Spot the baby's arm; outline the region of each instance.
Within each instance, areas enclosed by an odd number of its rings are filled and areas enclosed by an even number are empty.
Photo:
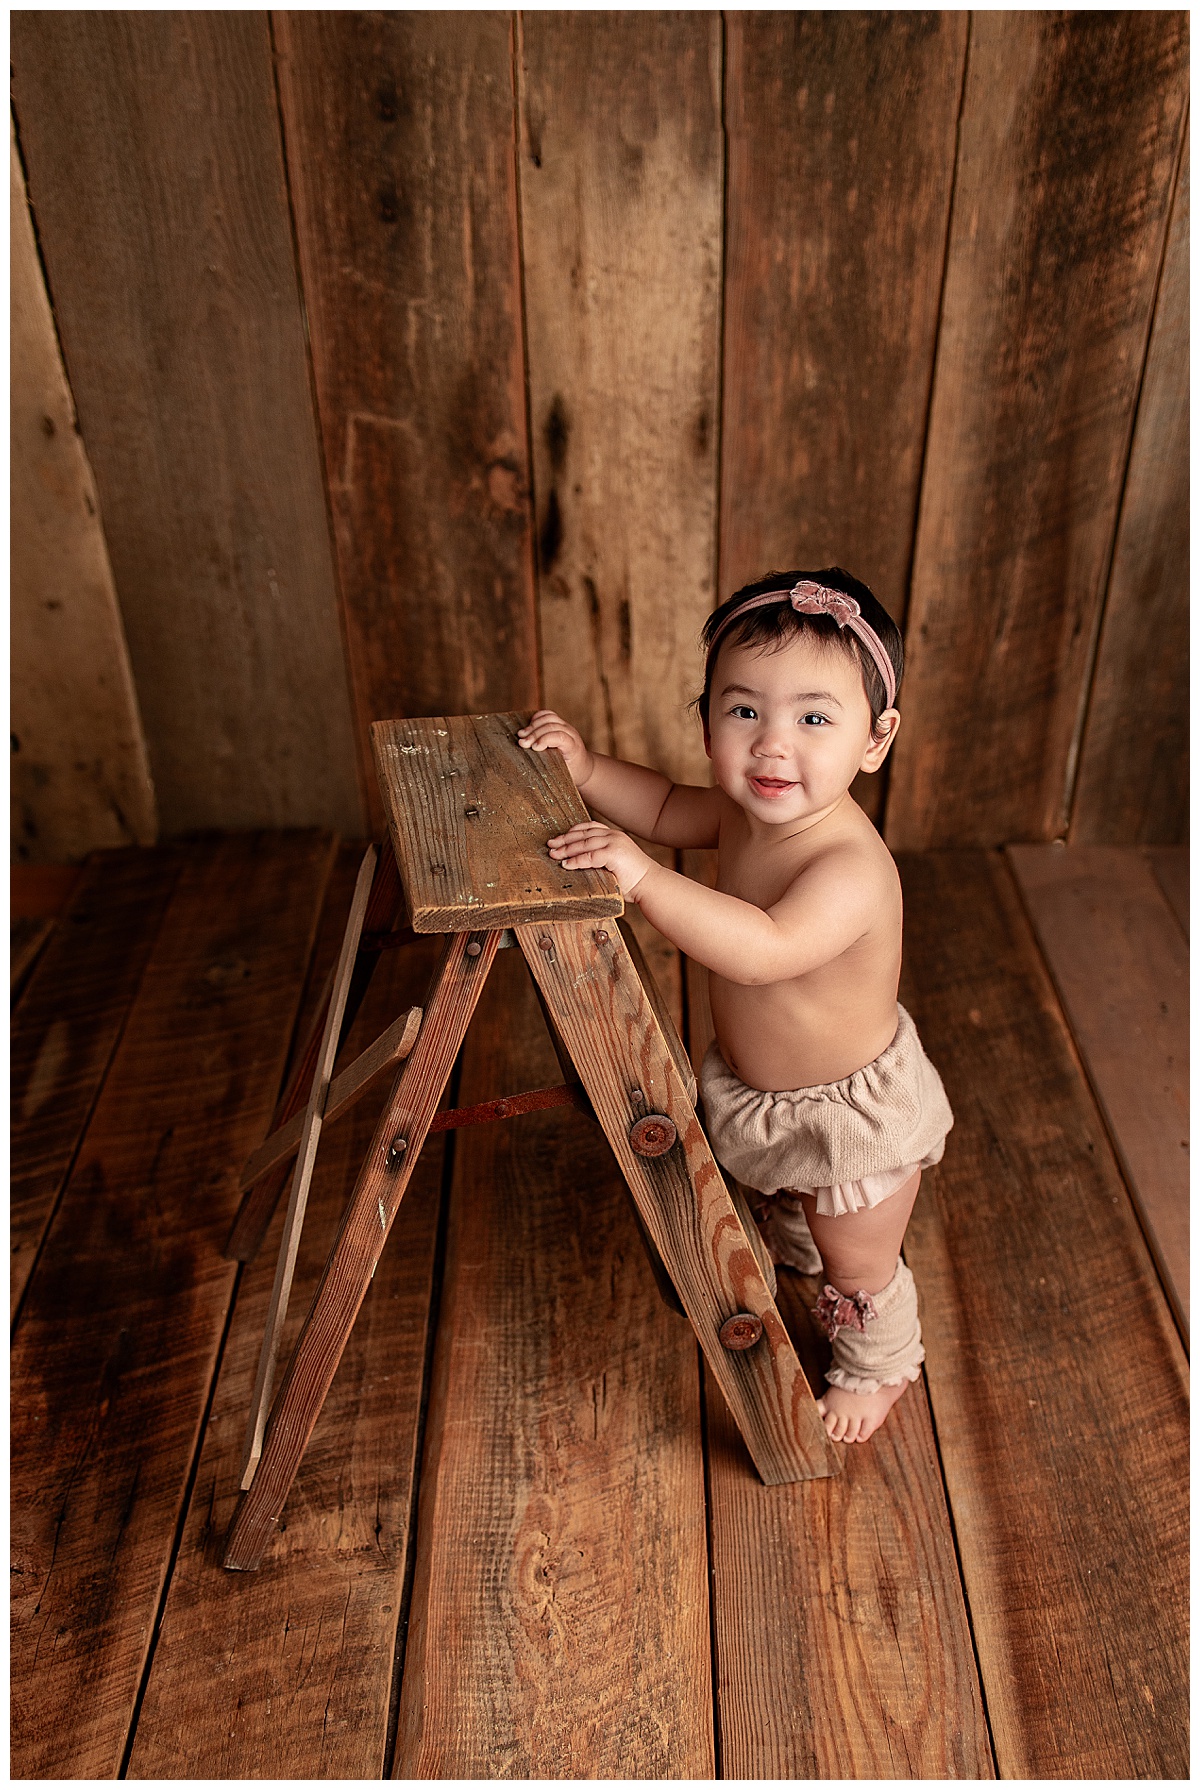
[[[720,791],[676,784],[660,772],[590,751],[578,731],[552,711],[540,710],[517,735],[522,746],[539,751],[551,748],[561,751],[573,780],[589,805],[644,839],[670,846],[715,846],[718,835]]]
[[[851,851],[831,851],[799,875],[782,898],[768,910],[705,886],[656,863],[624,834],[597,822],[583,823],[548,843],[551,857],[568,869],[607,868],[616,876],[625,897],[636,902],[653,925],[689,957],[736,985],[761,986],[799,977],[840,955],[868,931],[876,910],[878,891]]]

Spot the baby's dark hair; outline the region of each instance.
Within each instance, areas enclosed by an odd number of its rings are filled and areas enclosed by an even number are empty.
[[[859,667],[871,712],[873,731],[888,703],[883,676],[862,641],[848,628],[840,628],[832,615],[797,612],[788,600],[788,592],[800,581],[809,581],[855,598],[863,618],[877,635],[894,668],[898,690],[903,670],[903,640],[897,625],[868,587],[839,566],[817,571],[797,570],[771,573],[737,590],[708,617],[700,638],[706,657],[705,686],[696,704],[707,734],[712,673],[716,657],[711,648],[716,639],[747,645],[761,641],[766,650],[784,645],[789,639],[805,633],[834,644]],[[749,611],[723,634],[724,622],[739,606],[754,597],[779,590],[780,604],[765,605]]]

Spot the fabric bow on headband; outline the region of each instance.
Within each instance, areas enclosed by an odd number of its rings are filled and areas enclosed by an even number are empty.
[[[728,615],[709,649],[710,662],[720,640],[734,621],[752,610],[787,600],[798,613],[830,616],[841,630],[848,627],[866,647],[883,680],[886,696],[885,708],[892,708],[896,694],[896,676],[893,664],[877,633],[863,618],[858,601],[847,593],[821,585],[811,580],[802,580],[790,589],[768,592],[747,600]]]

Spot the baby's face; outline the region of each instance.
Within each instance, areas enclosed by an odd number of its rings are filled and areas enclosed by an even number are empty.
[[[720,646],[711,687],[708,750],[719,786],[752,818],[771,825],[819,818],[839,800],[860,769],[876,770],[887,752],[895,727],[883,742],[872,740],[871,715],[859,670],[847,654],[803,634],[777,650],[734,644]],[[886,718],[899,722],[895,711],[886,711]]]

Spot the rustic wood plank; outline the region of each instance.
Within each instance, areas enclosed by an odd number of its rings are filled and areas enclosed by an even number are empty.
[[[329,838],[303,833],[272,839],[252,835],[191,847],[20,1316],[12,1357],[12,1528],[14,1549],[12,1770],[27,1777],[113,1777],[121,1762],[228,1311],[235,1271],[219,1254],[246,1148],[265,1122],[279,1079],[328,868]]]
[[[726,125],[729,148],[720,590],[724,593],[777,567],[845,565],[867,582],[903,627],[921,468],[922,424],[929,402],[967,32],[967,14],[735,13],[727,21]]]
[[[328,1095],[367,905],[378,861],[377,847],[368,846],[357,876],[346,927],[333,978],[302,1127],[285,1216],[276,1271],[250,1407],[241,1483],[244,1490],[250,1484],[259,1458],[274,1381],[277,1356],[282,1335]]]
[[[1186,1339],[1189,1315],[1188,950],[1149,864],[1133,848],[1106,846],[1014,846],[1008,853],[1021,893],[1171,1303]]]
[[[901,848],[1048,840],[1064,835],[1106,569],[1111,554],[1186,105],[1188,34],[1186,13],[1161,12],[973,13],[955,195],[907,633],[906,716],[892,759],[885,833]]]
[[[715,598],[722,232],[721,23],[717,13],[534,11],[520,15],[519,78],[522,248],[539,549],[538,598],[546,701],[578,724],[591,744],[689,781],[710,782],[699,729],[687,708],[702,678],[696,639]]]
[[[728,152],[719,590],[722,596],[774,569],[844,565],[866,581],[903,629],[919,496],[924,425],[929,405],[967,34],[967,14],[806,12],[731,12],[727,18],[726,121]],[[856,778],[854,797],[876,821],[884,807],[887,772]]]
[[[753,1249],[748,1244],[679,1072],[657,1026],[648,999],[617,930],[581,921],[514,928],[560,1038],[568,1049],[648,1231],[700,1342],[710,1372],[733,1409],[741,1433],[762,1479],[771,1484],[837,1472],[839,1465]],[[665,1154],[647,1158],[632,1149],[629,1130],[643,1112],[666,1115],[678,1137]],[[730,1350],[717,1337],[724,1322],[742,1312],[759,1320],[762,1329],[754,1347]]]
[[[100,856],[87,866],[75,894],[35,970],[13,1018],[10,1040],[10,1299],[12,1312],[17,1313],[35,1260],[102,1085],[178,876],[180,861],[176,852],[127,851]]]
[[[317,1424],[282,1528],[261,1571],[252,1575],[221,1572],[224,1537],[237,1500],[239,1451],[270,1291],[279,1221],[259,1259],[244,1271],[129,1764],[131,1779],[377,1779],[384,1769],[389,1699],[416,1489],[417,1450],[443,1151],[433,1139],[424,1150]],[[314,1178],[284,1346],[289,1348],[328,1255],[387,1090],[379,1088],[325,1138]],[[431,940],[382,961],[347,1045],[354,1050],[406,1002],[422,998],[438,952]],[[329,904],[340,938],[348,903],[347,893]]]
[[[715,1640],[723,1775],[740,1778],[993,1777],[994,1771],[951,1526],[924,1386],[912,1386],[868,1445],[841,1450],[845,1471],[835,1480],[768,1489],[756,1485],[738,1457],[735,1432],[721,1400],[708,1393],[708,1453]],[[808,1318],[820,1285],[782,1270],[776,1299],[813,1387],[821,1389],[830,1349]],[[705,970],[688,960],[689,1047],[698,1067],[713,1036]],[[711,885],[716,853],[683,853],[684,872]]]
[[[1187,846],[1169,847],[1145,847],[1145,855],[1182,930],[1186,940],[1189,936],[1189,851]]]
[[[55,922],[52,917],[13,919],[10,924],[10,1003],[15,1004],[20,995],[31,972],[54,928]]]
[[[1188,823],[1189,445],[1188,365],[1189,339],[1190,129],[1184,129],[1177,183],[1140,397],[1080,758],[1069,837],[1072,843],[1178,843],[1186,840]]]
[[[499,934],[491,931],[473,939],[455,934],[449,939],[427,1001],[425,1024],[383,1110],[345,1212],[343,1222],[274,1403],[260,1461],[249,1490],[243,1494],[227,1538],[223,1565],[239,1572],[256,1570],[269,1544],[390,1229],[418,1159],[497,949]],[[480,945],[476,956],[466,954],[469,942]]]
[[[375,723],[371,733],[388,824],[415,931],[419,933],[507,927],[521,919],[619,916],[624,907],[614,879],[607,871],[566,872],[549,857],[546,840],[589,817],[559,753],[526,751],[517,743],[517,731],[530,717],[526,712],[499,715],[434,717]]]
[[[677,1004],[668,1000],[660,986],[643,950],[638,935],[628,918],[618,920],[618,927],[632,962],[646,992],[655,1020],[683,1081],[689,1100],[695,1105],[698,1090],[695,1076],[679,1032],[679,1017]],[[675,962],[679,963],[679,953],[674,952]]]
[[[12,846],[16,858],[81,858],[94,849],[154,841],[157,834],[157,813],[139,712],[93,478],[76,420],[39,259],[15,138],[10,137],[11,386],[10,391],[11,644]]]
[[[324,824],[352,834],[362,827],[350,709],[284,171],[267,14],[260,12],[74,12],[27,12],[14,20],[12,54],[18,127],[65,360],[96,482],[164,831],[230,826]]]
[[[1005,862],[997,853],[957,852],[904,856],[907,968],[902,993],[945,1080],[956,1118],[944,1159],[917,1203],[904,1248],[921,1290],[927,1380],[1001,1778],[1187,1776],[1187,1373],[1178,1336]]]
[[[83,872],[81,865],[70,863],[27,863],[15,861],[10,865],[10,920],[37,917],[55,917],[63,911],[78,885]]]
[[[950,1522],[923,1384],[909,1390],[868,1444],[844,1449],[844,1472],[836,1478],[767,1489],[747,1472],[725,1404],[709,1389],[708,1451],[714,1613],[722,1776],[741,1779],[987,1779],[995,1776]],[[814,1302],[819,1283],[781,1272],[779,1302],[791,1331],[816,1352],[805,1303]]]
[[[331,1082],[322,1122],[328,1125],[361,1099],[382,1075],[395,1068],[410,1052],[420,1027],[423,1009],[415,1006],[405,1011]],[[300,1144],[305,1115],[299,1113],[272,1133],[243,1169],[239,1185],[243,1192],[270,1169],[295,1157]]]
[[[417,1563],[393,1769],[396,1778],[712,1777],[714,1770],[698,1373],[691,1329],[659,1305],[621,1181],[599,1129],[572,1114],[544,1113],[463,1134],[458,1143],[422,1489]],[[467,1101],[548,1078],[555,1065],[519,953],[501,953],[467,1041],[460,1093]]]
[[[373,828],[383,823],[370,753],[369,724],[386,716],[535,707],[538,685],[517,229],[510,18],[503,13],[281,13],[273,15],[288,163],[335,540],[361,765]]]

